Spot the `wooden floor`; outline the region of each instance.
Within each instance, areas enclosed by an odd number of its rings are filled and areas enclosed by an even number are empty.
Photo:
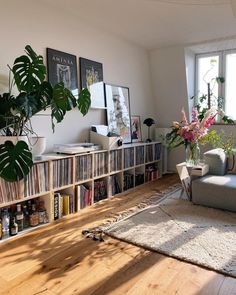
[[[105,242],[99,242],[84,238],[81,234],[82,229],[89,228],[108,220],[110,215],[131,208],[160,190],[164,190],[178,181],[176,175],[168,175],[157,181],[143,186],[134,190],[130,193],[112,199],[83,210],[79,213],[56,223],[39,229],[10,241],[0,244],[0,294],[34,295],[73,294],[87,295],[92,294],[111,295],[122,294],[136,295],[153,294],[180,294],[187,295],[196,294],[223,295],[236,294],[236,280],[206,269],[152,252],[140,248],[108,237],[105,238]]]

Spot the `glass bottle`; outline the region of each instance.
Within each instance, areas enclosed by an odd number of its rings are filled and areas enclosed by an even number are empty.
[[[40,201],[39,204],[39,208],[38,212],[39,216],[39,224],[42,224],[47,223],[47,219],[46,210],[44,206],[44,201]]]
[[[5,238],[9,237],[9,216],[8,209],[6,208],[4,208],[2,212],[2,237]]]
[[[23,221],[23,225],[24,229],[29,227],[30,226],[29,219],[29,211],[27,205],[23,205],[23,214],[24,218]]]
[[[18,224],[16,222],[16,218],[14,217],[13,216],[10,220],[10,236],[14,236],[18,234]]]
[[[18,225],[18,231],[22,231],[24,227],[24,217],[23,213],[21,209],[21,204],[17,204],[17,209],[16,214],[15,218],[16,216],[16,221]]]
[[[39,215],[37,210],[36,212],[36,205],[34,204],[32,204],[32,209],[29,216],[29,222],[31,227],[37,226],[39,223]]]

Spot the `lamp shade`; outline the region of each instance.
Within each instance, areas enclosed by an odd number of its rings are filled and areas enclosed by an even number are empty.
[[[148,119],[145,119],[143,123],[149,127],[153,125],[154,123],[155,125],[155,120],[151,118],[146,118]]]

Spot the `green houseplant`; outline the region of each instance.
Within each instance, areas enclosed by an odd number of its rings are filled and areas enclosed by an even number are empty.
[[[42,56],[35,53],[31,46],[27,45],[25,48],[25,54],[15,59],[13,67],[9,67],[10,71],[9,78],[9,93],[0,94],[0,127],[1,135],[6,136],[15,136],[17,137],[33,133],[30,122],[31,117],[41,111],[50,108],[51,112],[52,129],[55,130],[55,123],[59,123],[63,120],[66,113],[76,107],[77,107],[82,114],[86,115],[89,109],[91,101],[88,89],[83,89],[79,94],[77,99],[69,89],[65,88],[64,83],[60,82],[53,86],[49,82],[45,81],[46,75],[46,68]],[[0,145],[0,177],[8,181],[16,181],[21,179],[28,174],[33,164],[32,158],[32,154],[28,145],[25,141],[19,140],[15,143],[9,140]],[[13,86],[15,85],[18,91],[18,95],[13,95]]]

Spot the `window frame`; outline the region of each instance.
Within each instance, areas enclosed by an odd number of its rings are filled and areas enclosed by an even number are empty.
[[[221,50],[215,51],[217,50],[201,53],[199,53],[195,54],[195,71],[194,92],[194,105],[198,103],[198,97],[199,93],[198,86],[198,80],[199,64],[198,60],[201,58],[213,56],[219,56],[219,71],[218,73],[219,77],[224,77],[226,81],[226,61],[227,55],[232,54],[236,54],[236,48],[232,48],[234,49],[229,49]],[[225,87],[225,83],[218,83],[218,95],[219,97],[223,97],[223,111],[225,111],[226,96]],[[236,123],[236,119],[233,119],[235,123]],[[223,124],[219,122],[215,124]]]

